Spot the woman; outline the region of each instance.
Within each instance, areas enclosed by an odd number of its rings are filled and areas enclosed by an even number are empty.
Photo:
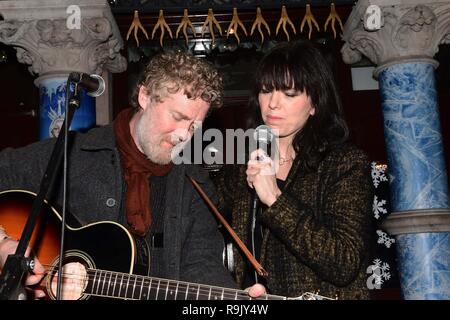
[[[277,134],[279,156],[272,159],[263,156],[260,149],[251,153],[247,166],[230,165],[224,167],[222,172],[214,179],[222,200],[222,209],[228,208],[232,215],[232,224],[237,233],[250,249],[254,248],[255,255],[269,275],[266,281],[256,280],[266,286],[268,293],[296,297],[303,293],[320,291],[320,295],[342,299],[368,299],[366,268],[369,256],[371,206],[373,198],[369,169],[369,162],[364,153],[347,142],[348,132],[336,87],[326,60],[312,43],[305,40],[278,45],[265,55],[257,68],[256,81],[249,103],[255,110],[254,127],[264,123]],[[240,251],[234,249],[234,274],[237,281],[243,288],[255,282],[254,271]],[[256,192],[261,204],[256,219],[256,225],[252,231],[251,205],[252,192]],[[275,174],[267,174],[273,167]]]

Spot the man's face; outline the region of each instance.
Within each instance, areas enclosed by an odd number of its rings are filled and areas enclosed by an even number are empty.
[[[200,98],[193,100],[189,99],[180,91],[174,94],[168,94],[161,102],[153,101],[141,86],[139,93],[139,102],[142,108],[139,112],[135,130],[132,134],[139,150],[145,154],[152,162],[159,164],[168,164],[171,160],[172,149],[179,143],[188,141],[192,136],[194,131],[203,121],[209,108],[209,104]]]

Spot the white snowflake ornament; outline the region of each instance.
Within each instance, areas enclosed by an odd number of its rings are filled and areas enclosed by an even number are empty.
[[[395,243],[395,239],[394,238],[390,238],[389,235],[381,230],[377,230],[376,233],[379,235],[377,243],[379,244],[383,244],[388,248],[390,248],[393,243]]]
[[[378,201],[378,198],[375,194],[373,202],[373,209],[374,217],[379,220],[380,214],[387,214],[387,209],[383,207],[386,205],[386,200],[382,199],[381,201]]]
[[[374,186],[377,188],[379,184],[383,181],[388,181],[387,177],[385,173],[386,169],[387,169],[387,165],[379,164],[375,163],[377,162],[372,162],[371,165],[371,174]]]

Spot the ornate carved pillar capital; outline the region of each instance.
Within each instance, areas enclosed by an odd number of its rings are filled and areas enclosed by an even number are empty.
[[[379,69],[401,61],[427,61],[437,66],[437,62],[433,58],[437,51],[440,43],[450,43],[450,0],[440,0],[436,1],[428,0],[359,0],[349,17],[344,27],[343,39],[346,43],[341,50],[345,62],[350,64],[358,62],[363,55],[379,66]],[[366,10],[371,5],[375,5],[380,9],[381,17],[377,19],[375,10],[367,14]],[[371,31],[365,28],[364,21],[371,18],[376,30]],[[375,26],[378,21],[380,26]]]
[[[76,2],[69,0],[15,0],[13,1],[0,1],[0,13],[4,20],[0,22],[0,42],[13,46],[17,49],[17,56],[20,63],[30,64],[30,73],[37,74],[67,73],[75,71],[100,74],[105,70],[113,72],[123,72],[126,68],[126,60],[119,52],[123,44],[118,28],[106,0],[80,0]]]

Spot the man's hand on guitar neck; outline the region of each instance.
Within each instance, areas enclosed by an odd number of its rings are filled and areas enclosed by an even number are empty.
[[[14,254],[18,245],[18,241],[16,241],[8,237],[7,237],[2,240],[0,238],[0,271],[5,263],[7,258],[9,254]],[[32,273],[28,273],[26,277],[25,284],[26,286],[30,286],[37,285],[43,278],[45,274],[46,270],[42,265],[37,258],[34,259],[35,265]],[[40,289],[32,289],[35,300],[46,296],[45,292]],[[25,255],[27,258],[30,254],[31,250],[28,246],[28,248]]]

